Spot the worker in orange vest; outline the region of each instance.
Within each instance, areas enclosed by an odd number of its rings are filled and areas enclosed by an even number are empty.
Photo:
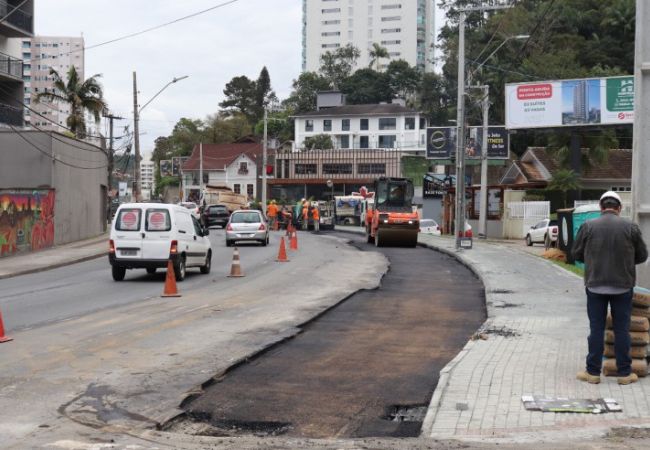
[[[318,233],[319,232],[320,218],[319,210],[318,206],[314,206],[316,207],[312,207],[312,216],[314,227],[314,232]]]
[[[273,229],[277,220],[278,208],[274,200],[271,200],[271,201],[267,208],[267,215],[269,219],[269,228]]]
[[[307,231],[308,227],[309,215],[309,204],[306,200],[303,204],[302,213],[302,229]]]

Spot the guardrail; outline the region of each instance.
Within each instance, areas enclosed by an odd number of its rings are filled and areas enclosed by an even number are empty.
[[[33,15],[26,13],[20,9],[15,11],[5,19],[6,22],[11,24],[26,31],[30,34],[33,34]],[[9,12],[13,11],[16,6],[8,3],[6,1],[0,0],[0,17],[5,17]]]
[[[23,61],[5,54],[0,53],[0,73],[7,74],[19,79],[22,79],[23,73]]]

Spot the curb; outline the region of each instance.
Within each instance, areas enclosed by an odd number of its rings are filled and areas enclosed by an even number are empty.
[[[75,258],[45,266],[28,269],[10,273],[8,274],[0,274],[0,280],[19,276],[29,274],[41,272],[66,266],[99,258],[108,254],[106,250],[101,251],[93,254]]]

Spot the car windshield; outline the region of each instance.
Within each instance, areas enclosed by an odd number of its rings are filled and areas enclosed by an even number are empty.
[[[232,215],[231,219],[231,223],[260,223],[261,221],[260,214],[256,212],[239,212],[241,213],[236,213]]]
[[[226,207],[220,206],[211,206],[209,209],[210,212],[216,212],[220,213],[225,212],[227,211]]]

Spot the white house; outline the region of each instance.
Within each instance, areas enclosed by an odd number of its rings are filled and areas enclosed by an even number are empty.
[[[202,153],[203,185],[226,185],[236,193],[246,194],[251,201],[257,197],[257,157],[262,154],[262,144],[251,142],[242,143],[222,144],[202,144],[202,151],[200,144],[195,144],[192,154],[182,167],[183,197],[187,199],[199,200],[201,184],[200,179],[201,161]]]
[[[322,108],[318,110],[300,114],[295,116],[294,151],[308,149],[305,144],[305,139],[315,135],[324,134],[331,136],[335,149],[376,149],[380,148],[400,150],[415,155],[424,155],[426,150],[426,118],[417,111],[400,103],[385,104],[344,105]]]

